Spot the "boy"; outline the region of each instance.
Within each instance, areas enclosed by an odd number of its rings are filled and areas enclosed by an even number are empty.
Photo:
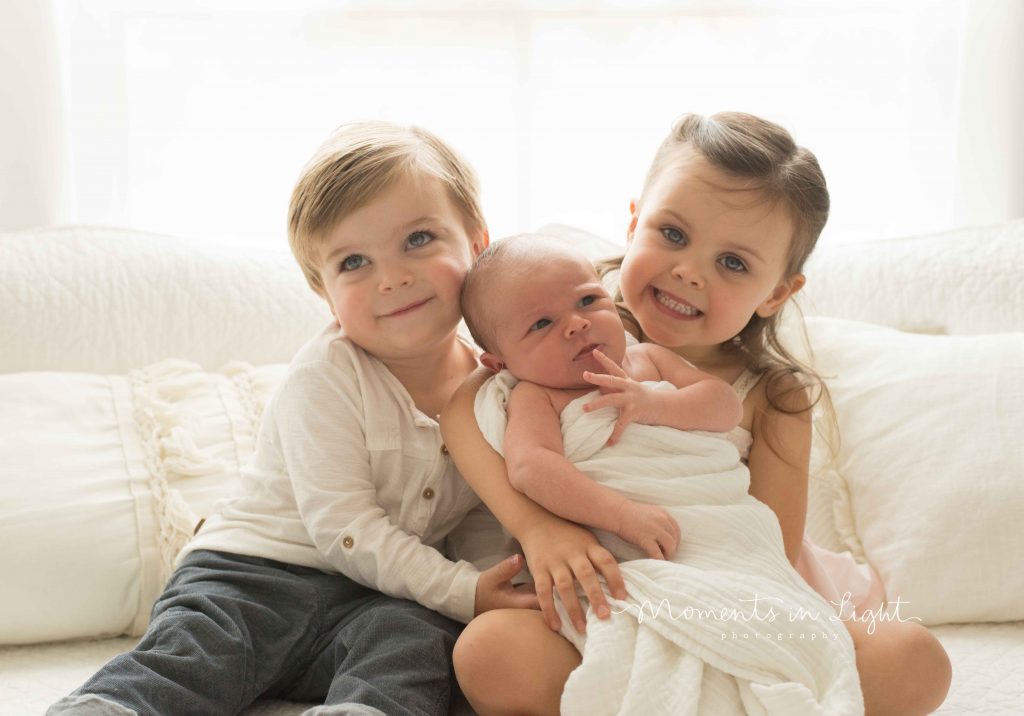
[[[434,548],[478,501],[447,456],[435,418],[455,387],[477,364],[475,352],[457,336],[460,287],[467,269],[488,242],[474,171],[438,138],[420,129],[369,121],[341,126],[313,157],[292,194],[289,216],[289,243],[310,287],[327,301],[336,320],[296,353],[286,378],[267,405],[255,453],[244,471],[237,496],[220,505],[179,557],[179,565],[153,610],[150,626],[135,649],[112,660],[78,690],[50,708],[49,714],[235,714],[261,695],[326,703],[307,713],[382,714],[447,714],[451,687],[451,649],[462,624],[487,609],[506,606],[535,607],[536,597],[513,589],[508,581],[522,567],[517,556],[481,573],[467,562],[452,563]]]

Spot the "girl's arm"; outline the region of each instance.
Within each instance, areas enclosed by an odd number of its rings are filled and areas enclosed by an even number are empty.
[[[626,592],[619,568],[613,556],[599,544],[590,531],[556,517],[513,488],[509,482],[504,460],[489,446],[479,430],[474,411],[474,396],[491,372],[481,368],[472,374],[454,394],[442,414],[441,427],[445,442],[462,475],[504,526],[522,545],[546,621],[553,630],[561,625],[553,604],[553,589],[557,590],[576,628],[583,632],[585,620],[575,590],[575,582],[579,582],[599,617],[603,618],[611,614],[597,577],[598,572],[604,577],[613,596],[620,599],[625,598]]]
[[[504,438],[504,451],[511,485],[546,509],[567,520],[610,532],[639,547],[652,559],[668,559],[675,553],[680,537],[679,525],[662,507],[634,502],[622,494],[596,482],[565,458],[559,415],[546,390],[532,383],[518,382],[511,392],[508,405],[508,423]]]
[[[801,551],[805,525],[808,495],[808,479],[812,432],[811,407],[806,390],[791,375],[779,379],[785,409],[799,412],[787,413],[771,407],[767,399],[764,379],[748,395],[746,410],[752,415],[751,428],[753,442],[749,458],[750,480],[750,494],[770,507],[778,518],[783,536],[787,558],[794,566]]]

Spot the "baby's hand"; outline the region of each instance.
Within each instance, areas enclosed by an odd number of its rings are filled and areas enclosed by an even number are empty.
[[[639,503],[624,498],[620,511],[619,529],[615,532],[621,538],[639,547],[652,559],[670,559],[677,549],[681,535],[678,523],[663,509],[657,506]]]
[[[582,410],[589,412],[606,407],[614,407],[618,409],[618,418],[606,444],[611,445],[616,443],[628,425],[633,422],[649,424],[653,411],[656,391],[630,378],[622,368],[596,348],[593,352],[595,357],[608,372],[603,374],[584,372],[583,379],[601,389],[602,396],[585,405]]]
[[[496,565],[481,573],[478,579],[475,595],[475,617],[491,609],[510,608],[540,609],[539,602],[531,584],[513,586],[510,580],[520,572],[524,564],[524,558],[518,554],[503,560]]]

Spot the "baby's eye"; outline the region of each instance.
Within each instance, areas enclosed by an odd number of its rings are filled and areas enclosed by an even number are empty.
[[[430,232],[422,231],[417,231],[410,235],[407,240],[408,245],[413,248],[418,248],[424,246],[434,240],[434,236]]]
[[[542,329],[551,324],[550,319],[542,318],[531,325],[529,331],[531,332]]]
[[[359,255],[352,255],[344,258],[340,265],[340,269],[342,272],[351,271],[358,269],[369,263],[365,256]]]
[[[673,244],[682,245],[687,242],[686,236],[679,230],[673,227],[665,227],[660,230],[662,234],[666,239],[666,240]]]
[[[723,266],[728,270],[734,272],[746,272],[747,268],[746,264],[736,256],[729,255],[724,257],[720,260]]]
[[[580,307],[585,307],[590,305],[597,301],[599,297],[596,295],[592,294],[583,297],[579,302]]]

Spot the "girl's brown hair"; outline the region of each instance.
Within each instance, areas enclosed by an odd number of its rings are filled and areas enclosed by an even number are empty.
[[[757,190],[766,201],[784,203],[795,226],[785,269],[786,277],[800,273],[828,218],[830,202],[826,181],[814,153],[796,144],[788,131],[778,125],[753,115],[737,112],[721,112],[710,117],[688,114],[679,119],[658,149],[645,179],[640,204],[652,184],[685,147],[696,150],[712,165],[729,176],[746,180],[746,188]],[[822,401],[831,414],[827,390],[816,372],[793,356],[783,345],[779,336],[779,312],[769,317],[754,315],[736,337],[720,346],[723,351],[740,351],[749,370],[766,373],[766,394],[771,407],[785,413],[801,413],[808,409],[805,388],[812,390],[811,408]],[[641,340],[645,340],[640,327],[617,293],[616,303],[626,325]],[[601,275],[621,268],[622,257],[599,263]]]

